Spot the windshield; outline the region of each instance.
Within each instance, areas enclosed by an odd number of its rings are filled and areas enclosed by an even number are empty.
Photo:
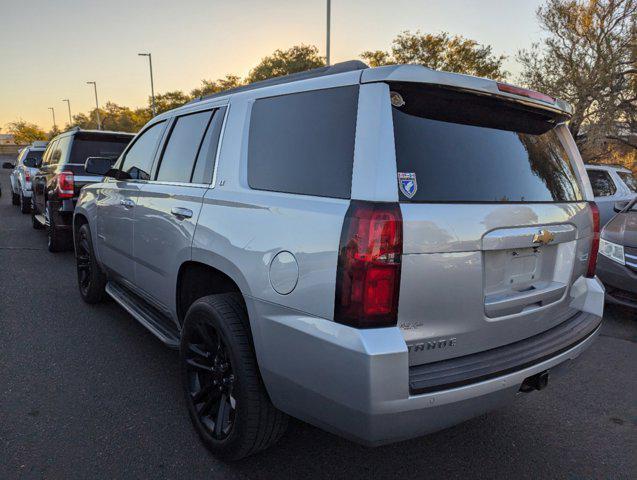
[[[24,166],[33,168],[38,166],[42,158],[44,151],[40,150],[30,150],[27,154],[25,159],[23,161]]]
[[[619,176],[626,185],[632,192],[637,193],[637,181],[633,175],[632,173],[624,172],[617,172]]]
[[[424,202],[564,202],[581,201],[583,197],[567,152],[550,120],[538,113],[469,94],[453,92],[448,90],[407,86],[399,88],[400,100],[393,99],[393,115],[396,153],[401,201]],[[404,183],[412,179],[416,187]]]

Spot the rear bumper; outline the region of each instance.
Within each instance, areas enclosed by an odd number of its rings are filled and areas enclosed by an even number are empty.
[[[600,317],[589,313],[577,314],[595,324],[567,347],[532,364],[522,366],[518,369],[458,386],[419,394],[410,393],[407,345],[399,329],[395,327],[377,329],[359,330],[324,320],[283,311],[278,306],[252,299],[247,302],[251,318],[259,318],[252,324],[258,360],[266,387],[275,406],[295,417],[368,446],[375,446],[415,437],[448,427],[512,402],[525,379],[575,358],[592,343],[599,331]]]

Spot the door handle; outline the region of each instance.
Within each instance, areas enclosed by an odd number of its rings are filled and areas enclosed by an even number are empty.
[[[173,207],[171,210],[171,214],[178,218],[179,219],[192,218],[193,214],[192,210],[186,208],[178,207]]]
[[[124,200],[120,200],[120,205],[124,206],[126,208],[131,208],[135,205],[133,201],[129,199],[122,199]]]

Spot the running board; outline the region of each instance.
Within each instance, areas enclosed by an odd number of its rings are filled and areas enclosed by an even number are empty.
[[[166,345],[171,348],[178,349],[180,343],[179,332],[172,324],[171,320],[157,310],[131,291],[110,280],[105,287],[106,292],[121,306],[153,334]]]
[[[34,215],[35,219],[43,226],[47,226],[46,219],[45,215],[41,214],[38,214]]]

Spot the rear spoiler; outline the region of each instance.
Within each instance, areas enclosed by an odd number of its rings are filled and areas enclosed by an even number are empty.
[[[363,70],[361,76],[361,83],[388,82],[408,82],[438,85],[489,96],[498,97],[554,113],[567,120],[572,116],[573,112],[571,105],[564,101],[538,92],[484,78],[461,74],[433,70],[423,66],[410,64],[387,66]]]

